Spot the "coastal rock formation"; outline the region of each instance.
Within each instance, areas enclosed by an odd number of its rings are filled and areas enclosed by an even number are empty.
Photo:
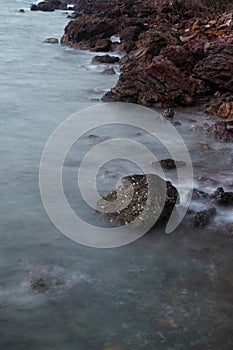
[[[120,60],[120,58],[116,56],[104,55],[96,55],[98,56],[94,56],[92,60],[93,63],[97,63],[110,64],[114,64],[119,62]]]
[[[55,44],[59,43],[59,40],[56,38],[48,38],[44,40],[43,39],[43,43]]]
[[[58,0],[44,0],[46,1],[42,1],[37,4],[35,4],[31,5],[31,11],[40,11],[51,12],[57,10],[55,9],[66,10],[67,8],[67,4],[64,2],[66,1]]]
[[[177,202],[179,202],[179,195],[177,189],[169,181],[165,181],[155,174],[141,175],[135,174],[133,175],[126,176],[121,179],[121,185],[114,191],[110,192],[102,199],[98,201],[96,209],[98,214],[105,219],[118,225],[126,225],[132,222],[136,226],[140,226],[149,222],[152,221],[153,224],[162,222],[168,220]],[[149,181],[150,186],[147,185]]]
[[[205,103],[214,98],[217,91],[221,94],[233,91],[233,39],[232,24],[233,12],[231,11],[217,15],[214,8],[207,13],[205,6],[196,9],[178,1],[147,1],[131,0],[119,1],[113,0],[110,5],[107,0],[99,1],[92,0],[88,1],[80,0],[75,6],[75,19],[68,24],[62,37],[61,42],[70,46],[93,51],[108,51],[117,50],[126,55],[121,59],[120,66],[121,72],[117,85],[104,96],[104,100],[135,102],[146,106],[169,107],[180,105],[188,106],[199,103]],[[227,101],[228,105],[223,105],[218,108],[213,109],[213,113],[223,116],[232,114],[232,104]],[[112,42],[110,37],[114,35],[120,38],[120,42]]]
[[[232,126],[233,122],[221,121],[219,122],[217,122],[211,126],[208,130],[208,133],[212,134],[219,140],[225,142],[232,142],[233,140],[233,128]]]

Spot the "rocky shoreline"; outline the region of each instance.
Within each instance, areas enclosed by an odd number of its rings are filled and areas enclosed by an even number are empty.
[[[111,1],[78,0],[73,1],[74,7],[70,8],[67,0],[47,0],[36,5],[32,5],[31,10],[53,11],[57,9],[73,9],[72,19],[66,27],[60,43],[76,48],[98,52],[120,52],[123,56],[120,62],[120,68],[121,74],[115,87],[104,95],[103,100],[108,101],[120,101],[131,102],[153,107],[164,107],[205,105],[208,113],[215,114],[228,120],[233,120],[233,9],[223,13],[208,12],[208,15],[196,14],[182,8],[182,0],[178,9],[173,6],[178,1],[141,1],[137,0]],[[119,40],[113,41],[111,36],[116,36]]]
[[[223,118],[209,127],[206,132],[213,135],[219,142],[233,142],[233,6],[226,11],[209,11],[204,14],[200,11],[199,13],[181,6],[183,2],[178,0],[172,1],[143,1],[135,0],[109,1],[79,0],[73,1],[74,6],[70,8],[67,0],[47,0],[36,5],[32,5],[31,10],[51,11],[72,9],[71,20],[66,27],[60,43],[79,49],[103,53],[93,58],[94,62],[112,64],[119,63],[121,73],[117,84],[103,96],[103,101],[117,101],[130,102],[152,107],[202,106],[206,113]],[[217,199],[228,196],[232,199],[233,192],[226,192],[220,187],[213,196],[205,194],[214,206],[206,210],[194,213],[193,226],[205,226],[216,213],[215,205],[222,205]],[[124,220],[129,221],[128,216],[133,215],[130,208],[125,212]],[[177,8],[173,5],[177,2],[181,5]],[[114,74],[110,67],[108,74]],[[195,190],[195,197],[201,191]],[[195,200],[201,200],[199,195]],[[232,200],[227,205],[232,206]],[[113,217],[116,221],[120,219]]]

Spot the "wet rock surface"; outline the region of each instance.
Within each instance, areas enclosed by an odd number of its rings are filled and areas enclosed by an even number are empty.
[[[37,11],[52,12],[56,10],[56,9],[65,10],[67,9],[67,5],[65,1],[59,0],[44,0],[46,1],[42,1],[37,4],[32,4],[31,7],[31,11]]]
[[[56,38],[48,38],[42,41],[44,42],[42,43],[55,44],[59,43],[59,40]]]
[[[209,208],[211,209],[201,211],[196,213],[194,217],[193,225],[196,226],[203,226],[207,225],[216,214],[217,212],[215,208]]]
[[[102,200],[98,201],[96,209],[98,214],[102,217],[118,225],[125,225],[133,222],[133,225],[140,226],[154,220],[154,223],[161,223],[164,221],[168,220],[177,202],[179,202],[179,195],[177,189],[168,181],[163,180],[158,176],[153,174],[143,175],[134,174],[121,178],[121,184],[116,191],[109,192]]]
[[[92,63],[97,63],[110,64],[114,64],[119,62],[120,60],[120,58],[116,56],[104,55],[96,55],[98,56],[94,56],[92,60]]]
[[[184,161],[167,158],[168,159],[163,159],[157,162],[158,161],[153,162],[152,165],[152,166],[157,167],[159,163],[163,169],[170,170],[178,168],[176,167],[181,167],[186,166],[186,163]]]
[[[230,10],[226,13],[216,15],[213,10],[204,16],[201,10],[192,15],[187,6],[176,7],[176,2],[169,2],[133,1],[117,1],[113,0],[110,7],[108,1],[99,2],[93,1],[80,1],[75,7],[75,19],[66,26],[65,32],[61,40],[64,44],[93,51],[106,51],[117,50],[126,55],[121,61],[121,73],[117,85],[104,95],[104,100],[133,102],[148,106],[165,107],[180,105],[187,106],[198,103],[203,103],[215,97],[217,91],[221,94],[232,92],[233,60],[233,49],[232,14]],[[227,101],[227,104],[222,104],[217,108],[212,109],[213,113],[224,117],[232,115],[232,101]],[[111,35],[120,37],[120,42],[111,42]]]
[[[233,140],[233,123],[231,120],[230,122],[224,121],[219,121],[215,123],[208,129],[208,133],[214,135],[219,141],[228,142],[232,142]]]
[[[226,206],[233,206],[233,192],[225,192],[223,188],[219,186],[212,196],[213,199],[214,197],[214,201],[219,205]]]

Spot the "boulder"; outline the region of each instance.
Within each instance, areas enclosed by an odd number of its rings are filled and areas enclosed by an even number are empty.
[[[37,5],[35,4],[31,5],[31,11],[40,11],[51,12],[56,10],[57,9],[65,10],[67,9],[67,5],[63,2],[59,0],[46,0],[41,2],[40,1]]]
[[[194,217],[193,225],[196,226],[202,226],[202,227],[208,224],[211,220],[216,214],[217,213],[215,208],[209,208],[211,209],[201,211],[196,213]]]
[[[224,206],[233,206],[233,192],[225,192],[223,188],[219,186],[212,196],[213,197],[216,204]]]
[[[110,192],[102,199],[98,201],[96,209],[98,214],[105,219],[117,225],[126,225],[129,223],[133,222],[133,225],[140,226],[152,220],[158,223],[161,223],[168,220],[177,202],[179,202],[179,195],[177,189],[169,181],[165,181],[155,174],[141,175],[135,174],[133,175],[126,176],[121,179],[121,183],[117,190]],[[120,204],[115,211],[115,201]],[[150,192],[148,195],[148,180],[150,183]],[[111,213],[106,211],[111,207]]]

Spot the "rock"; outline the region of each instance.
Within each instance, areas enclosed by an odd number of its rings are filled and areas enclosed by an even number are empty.
[[[207,193],[203,191],[199,190],[195,188],[194,187],[192,194],[192,200],[201,200],[205,199],[206,200],[210,198],[210,195]]]
[[[233,206],[233,192],[225,192],[223,188],[219,186],[212,196],[212,198],[214,198],[215,203],[219,205],[226,206]]]
[[[152,63],[148,65],[138,66],[137,62],[128,70],[121,74],[117,85],[104,95],[103,100],[118,101],[133,102],[144,105],[150,106],[161,107],[181,105],[187,106],[192,104],[194,102],[193,98],[196,86],[195,82],[190,78],[186,76],[176,67],[174,63],[160,56],[158,56],[153,59]]]
[[[67,5],[61,1],[59,0],[46,0],[41,2],[40,1],[37,5],[35,4],[31,5],[31,11],[40,11],[51,12],[56,10],[57,9],[65,10],[67,9]]]
[[[98,39],[95,44],[95,46],[94,51],[97,52],[106,52],[110,51],[112,42],[111,41],[110,39]]]
[[[176,160],[168,158],[169,159],[163,159],[157,162],[158,161],[154,161],[152,164],[153,167],[157,167],[159,163],[163,169],[167,170],[176,169],[178,167],[186,166],[186,163],[182,161],[178,160]]]
[[[44,43],[55,44],[59,43],[59,40],[56,38],[48,38],[46,39],[41,43]]]
[[[97,56],[99,55],[95,56],[94,56],[92,60],[92,63],[96,63],[113,64],[118,63],[120,60],[120,58],[116,56],[104,55]]]
[[[221,122],[217,122],[210,127],[207,131],[208,133],[212,134],[219,140],[225,142],[232,142],[233,140],[233,133],[232,122],[222,121]]]
[[[208,106],[206,110],[207,113],[214,114],[220,117],[225,118],[233,119],[233,94],[231,93],[227,93],[223,94],[219,93],[216,97],[210,101]]]
[[[100,74],[109,75],[115,75],[116,73],[114,69],[112,68],[107,68]]]
[[[103,218],[118,225],[127,225],[133,221],[133,225],[140,226],[149,222],[155,220],[157,219],[157,223],[161,223],[168,220],[177,202],[179,202],[179,195],[177,190],[169,181],[165,181],[155,174],[143,175],[135,175],[124,176],[121,180],[121,184],[116,191],[109,192],[104,198],[98,201],[96,209],[98,214]],[[148,195],[148,184],[147,179],[149,179],[151,186],[151,192],[149,197]],[[111,208],[111,213],[102,211]],[[106,202],[108,202],[107,209],[106,206]],[[116,198],[117,200],[117,208],[116,205]]]
[[[193,225],[196,226],[204,226],[210,222],[212,218],[216,215],[216,209],[214,208],[209,208],[211,209],[201,211],[196,213],[194,218]]]
[[[25,13],[25,10],[23,9],[19,9],[18,12],[21,13]]]
[[[110,20],[97,17],[97,16],[84,15],[79,17],[72,21],[66,26],[64,35],[61,39],[61,43],[71,46],[75,48],[86,49],[94,51],[102,49],[104,42],[104,47],[109,49],[109,45],[110,41],[99,41],[105,39],[109,39],[114,34],[118,27],[117,20]]]
[[[215,89],[221,89],[225,91],[229,91],[233,92],[233,56],[229,55],[217,54],[211,54],[202,60],[194,67],[193,72],[196,77],[208,83],[211,88]]]
[[[173,118],[175,114],[175,113],[174,109],[170,108],[169,108],[165,110],[164,110],[163,114],[165,118]]]

